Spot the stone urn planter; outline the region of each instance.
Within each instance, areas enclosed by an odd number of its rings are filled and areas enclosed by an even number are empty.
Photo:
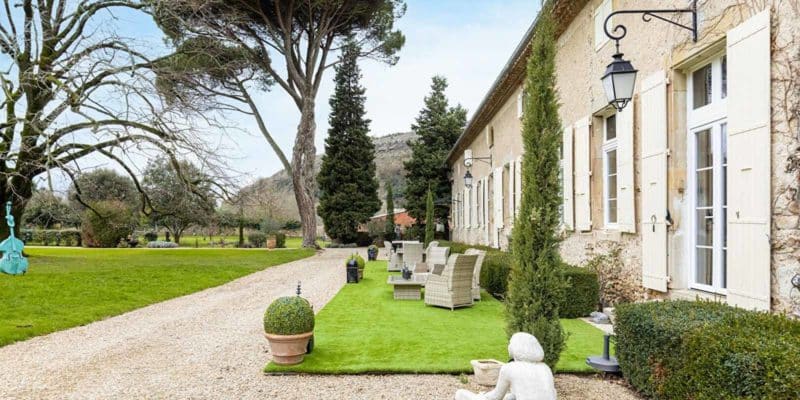
[[[363,280],[365,265],[365,260],[360,255],[356,253],[351,255],[345,262],[345,266],[346,268],[351,261],[355,261],[357,265],[358,273],[358,281]]]
[[[275,249],[277,244],[276,238],[275,237],[271,237],[267,239],[266,243],[266,247],[269,249]]]
[[[302,362],[307,351],[310,340],[313,336],[314,322],[314,313],[309,301],[299,296],[288,296],[276,299],[267,309],[264,316],[264,323],[265,335],[270,345],[270,351],[273,357],[273,362],[279,365],[294,365]]]
[[[471,364],[473,368],[476,383],[483,386],[496,386],[499,376],[500,368],[504,365],[502,362],[492,359],[486,359],[484,360],[472,360]]]
[[[368,260],[371,261],[376,261],[377,259],[378,254],[378,250],[377,246],[373,245],[369,246],[369,247],[367,251],[368,255]]]

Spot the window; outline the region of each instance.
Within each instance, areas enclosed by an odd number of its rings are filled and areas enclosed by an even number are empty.
[[[558,177],[559,181],[559,186],[563,197],[564,189],[564,144],[562,140],[559,149],[559,173]],[[559,215],[559,222],[561,227],[565,227],[566,225],[564,210],[564,201],[561,201],[558,209]]]
[[[596,50],[601,48],[609,39],[605,33],[604,25],[607,17],[613,12],[613,7],[612,0],[604,0],[595,11],[594,15],[595,37],[594,43]],[[608,23],[613,29],[613,20]]]
[[[691,72],[688,84],[688,132],[690,203],[692,207],[691,218],[691,268],[690,277],[691,287],[711,292],[724,293],[726,286],[726,256],[727,244],[726,221],[727,203],[726,190],[727,168],[727,129],[725,100],[726,94],[727,64],[725,56],[720,56]]]
[[[616,114],[604,118],[603,135],[604,140],[603,147],[603,198],[604,220],[606,228],[614,228],[618,221],[617,214],[618,207],[617,154]]]

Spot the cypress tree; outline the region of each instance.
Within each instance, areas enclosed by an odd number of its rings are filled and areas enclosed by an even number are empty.
[[[526,91],[528,95],[524,110],[523,130],[524,156],[522,166],[522,197],[520,211],[515,223],[512,245],[513,261],[506,304],[509,334],[520,331],[529,332],[538,338],[545,351],[545,362],[554,369],[564,347],[565,336],[559,321],[558,305],[564,293],[566,285],[561,269],[562,262],[558,252],[559,236],[557,232],[560,220],[559,209],[562,200],[559,176],[559,154],[562,137],[562,130],[559,119],[557,93],[555,87],[555,38],[552,14],[548,9],[542,9],[538,22],[527,67]]]
[[[447,82],[443,76],[435,76],[432,83],[431,92],[424,100],[425,106],[420,112],[412,128],[417,136],[416,140],[409,142],[412,152],[411,159],[404,164],[406,172],[405,206],[411,216],[420,221],[426,216],[426,193],[430,187],[436,199],[450,198],[450,186],[446,157],[466,126],[466,110],[460,106],[450,107],[445,94]],[[446,222],[450,213],[450,204],[444,204],[434,208],[434,220]]]
[[[327,234],[333,239],[343,243],[350,243],[356,240],[358,225],[368,221],[371,216],[380,209],[380,201],[378,197],[378,183],[375,176],[375,155],[374,145],[369,135],[369,120],[365,118],[365,89],[360,85],[361,73],[357,63],[360,49],[350,41],[343,50],[339,63],[335,68],[335,91],[330,100],[331,112],[329,119],[330,127],[326,141],[320,172],[317,178],[320,191],[320,201],[318,213],[323,220]]]
[[[426,209],[425,230],[425,238],[424,243],[425,249],[434,239],[434,230],[435,226],[434,207],[434,203],[433,194],[430,188],[427,193]]]
[[[394,210],[393,191],[391,183],[387,183],[386,204],[387,212],[386,219],[386,223],[384,236],[384,240],[391,241],[395,239],[395,223]]]

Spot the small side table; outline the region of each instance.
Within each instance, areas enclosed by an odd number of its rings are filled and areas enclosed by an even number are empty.
[[[408,280],[403,279],[402,276],[393,275],[388,277],[387,283],[393,286],[393,295],[395,300],[421,300],[421,290],[424,286],[426,281],[427,276],[420,276],[414,275]]]

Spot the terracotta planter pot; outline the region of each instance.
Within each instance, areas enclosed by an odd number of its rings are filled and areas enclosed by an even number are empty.
[[[295,335],[276,335],[264,333],[270,345],[270,351],[273,356],[273,362],[280,365],[291,365],[298,364],[302,362],[306,353],[309,340],[314,333],[311,332]]]
[[[267,239],[266,246],[270,249],[275,249],[276,247],[276,239],[274,238],[269,238],[271,239]]]

